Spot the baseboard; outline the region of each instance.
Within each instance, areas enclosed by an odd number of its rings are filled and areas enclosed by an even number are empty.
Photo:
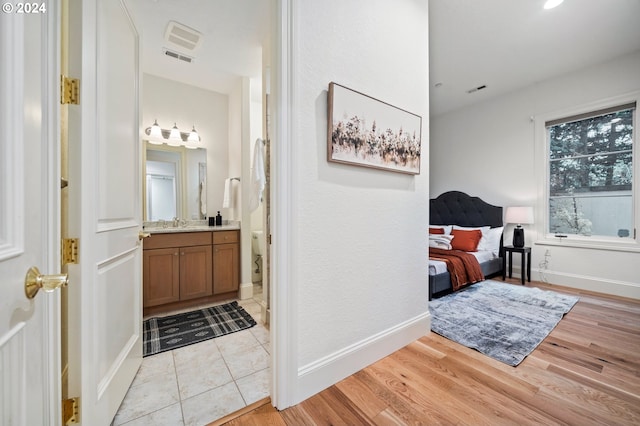
[[[636,299],[640,299],[640,284],[602,278],[553,271],[536,269],[532,269],[532,277],[540,281],[564,286],[579,289]]]
[[[239,298],[242,300],[249,299],[253,297],[253,284],[254,283],[251,282],[247,283],[243,283],[240,285],[239,294]]]
[[[428,311],[420,315],[372,336],[306,365],[298,369],[298,391],[293,405],[297,404],[371,364],[398,350],[430,332],[431,317]]]

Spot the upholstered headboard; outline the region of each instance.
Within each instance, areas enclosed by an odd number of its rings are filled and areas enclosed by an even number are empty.
[[[486,226],[496,227],[503,226],[503,208],[486,203],[478,197],[472,197],[460,191],[450,191],[442,194],[436,198],[430,200],[430,224],[435,225],[456,225],[469,227]]]

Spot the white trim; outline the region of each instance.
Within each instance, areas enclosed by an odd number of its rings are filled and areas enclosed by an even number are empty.
[[[239,294],[239,299],[242,300],[249,299],[253,297],[253,285],[252,281],[247,283],[243,283],[240,285]]]
[[[545,123],[556,118],[572,116],[632,102],[636,102],[634,138],[634,160],[639,156],[638,147],[640,143],[640,91],[633,91],[624,94],[534,116],[534,150],[537,187],[537,199],[535,211],[535,225],[537,233],[540,237],[536,244],[543,245],[556,245],[561,246],[635,252],[640,251],[640,232],[638,232],[635,239],[625,239],[625,241],[605,240],[597,236],[591,237],[575,237],[570,235],[561,242],[557,241],[556,237],[548,232],[549,226],[547,209],[548,205],[548,186],[549,178],[547,133]],[[633,182],[634,205],[633,210],[633,226],[640,227],[640,162],[634,161]]]
[[[557,237],[549,237],[549,239],[543,239],[534,242],[535,245],[546,246],[553,246],[579,248],[611,251],[628,252],[636,252],[640,253],[640,246],[633,240],[622,242],[618,242],[611,240],[607,241],[607,240],[598,239],[588,240],[584,238],[562,238],[559,242]]]
[[[49,2],[46,19],[42,19],[42,30],[41,39],[43,55],[42,107],[43,111],[42,126],[43,167],[42,184],[46,199],[42,200],[42,205],[49,214],[43,215],[43,227],[46,237],[44,256],[45,270],[60,272],[60,252],[61,230],[60,217],[61,211],[60,188],[61,177],[60,120],[60,86],[59,82],[61,49],[61,5],[57,2]],[[43,422],[50,425],[57,425],[61,416],[62,385],[61,368],[61,300],[60,291],[47,295],[42,305],[44,310],[42,327],[44,335],[42,362],[44,379],[43,388],[44,413],[46,417]]]
[[[541,272],[545,279],[543,282],[553,285],[557,285],[611,295],[636,299],[640,299],[640,283],[635,283],[590,276],[553,271],[548,269],[544,270],[537,268],[532,268],[532,275],[536,273],[540,274]]]
[[[428,311],[422,314],[335,352],[304,366],[299,369],[299,391],[294,402],[298,403],[362,369],[407,345],[407,342],[415,341],[430,332],[431,317]]]
[[[0,167],[3,177],[0,181],[0,261],[17,256],[24,252],[24,183],[22,179],[16,182],[6,176],[21,176],[25,174],[21,171],[25,166],[23,144],[16,142],[23,140],[24,107],[23,90],[25,84],[24,77],[24,19],[22,14],[2,13],[0,17],[0,57],[5,58],[14,58],[10,60],[3,60],[0,75],[0,91],[2,95],[0,99],[0,116],[8,119],[0,121]]]
[[[275,86],[274,94],[275,106],[273,113],[274,132],[272,140],[271,206],[272,224],[272,262],[269,280],[272,285],[271,326],[272,334],[272,387],[271,394],[272,404],[281,410],[291,406],[297,399],[297,367],[298,363],[297,332],[297,293],[295,285],[297,272],[296,237],[296,215],[294,210],[296,203],[294,176],[297,150],[293,141],[295,133],[296,113],[296,102],[295,89],[297,81],[293,56],[295,52],[294,20],[295,12],[295,0],[278,0],[276,6],[276,16],[274,44]]]

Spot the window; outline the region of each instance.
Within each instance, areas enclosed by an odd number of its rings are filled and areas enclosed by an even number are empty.
[[[636,102],[545,122],[548,152],[548,232],[554,235],[635,238],[634,213],[633,160],[634,150],[634,122]]]

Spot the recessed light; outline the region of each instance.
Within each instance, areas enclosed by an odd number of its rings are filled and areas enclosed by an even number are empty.
[[[544,9],[551,9],[556,7],[560,5],[563,1],[564,0],[547,0],[545,4],[544,5]]]

